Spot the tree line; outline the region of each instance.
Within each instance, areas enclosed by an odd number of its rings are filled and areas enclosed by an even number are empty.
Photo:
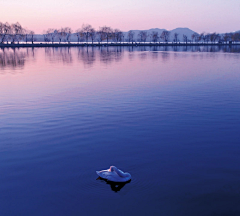
[[[99,27],[98,31],[89,24],[85,24],[74,32],[70,27],[68,27],[57,29],[50,28],[43,33],[43,38],[46,43],[53,43],[57,41],[60,43],[65,42],[70,43],[73,33],[77,38],[78,43],[83,42],[90,42],[92,43],[96,41],[99,43],[106,42],[108,43],[109,41],[118,43],[125,42],[133,43],[136,42],[145,42],[149,41],[155,43],[165,42],[166,43],[170,42],[171,31],[164,30],[160,35],[158,31],[153,31],[149,34],[148,31],[139,31],[139,33],[135,35],[135,32],[131,30],[124,34],[121,30],[112,28],[107,26]],[[174,43],[180,43],[181,40],[186,43],[217,43],[225,43],[240,42],[240,32],[233,33],[227,33],[223,34],[215,33],[193,33],[190,37],[184,34],[182,38],[180,38],[179,33],[174,33],[172,41]],[[23,28],[21,24],[17,22],[12,24],[0,22],[0,43],[10,43],[29,42],[34,43],[36,40],[36,36],[34,32],[25,28]]]
[[[99,27],[99,30],[95,30],[91,25],[87,24],[84,25],[82,25],[82,27],[73,32],[71,28],[67,27],[59,29],[51,29],[51,28],[44,32],[43,37],[44,35],[44,41],[47,42],[54,42],[57,40],[60,44],[62,41],[70,43],[70,40],[73,33],[76,35],[78,43],[83,42],[85,42],[84,41],[88,43],[90,40],[93,44],[94,41],[98,41],[100,43],[107,40],[107,44],[110,40],[116,42],[120,42],[124,41],[124,37],[123,32],[118,29],[113,29],[110,27],[105,26],[101,27]]]
[[[25,41],[26,43],[30,41],[33,43],[36,39],[35,40],[35,35],[34,31],[28,30],[24,28],[18,22],[10,25],[8,22],[4,23],[0,22],[0,43],[5,43],[6,41],[7,45],[9,42],[14,43],[18,43],[21,41]]]

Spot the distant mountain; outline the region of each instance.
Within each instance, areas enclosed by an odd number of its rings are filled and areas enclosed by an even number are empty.
[[[190,39],[192,35],[192,34],[197,33],[192,30],[188,28],[175,28],[177,29],[170,30],[170,36],[169,41],[173,41],[174,35],[174,33],[178,33],[178,39],[181,41],[183,41],[183,34],[187,35],[188,39]],[[167,29],[151,28],[153,29],[145,30],[143,31],[146,31],[150,35],[153,31],[158,32],[159,36],[163,33],[162,32],[166,30]],[[138,41],[139,37],[138,36],[139,32],[143,30],[141,30],[132,30],[134,33],[134,40],[137,41]],[[38,42],[43,42],[44,40],[44,36],[39,34],[35,36]],[[72,42],[77,42],[77,38],[75,34],[72,34],[71,39]],[[124,39],[127,40],[127,32],[123,32],[124,35]],[[148,41],[151,39],[149,38],[146,40]],[[57,39],[54,40],[57,41]]]
[[[174,37],[174,34],[177,33],[179,34],[178,37],[179,40],[182,41],[183,41],[183,35],[188,35],[186,36],[190,39],[192,35],[192,34],[197,33],[192,30],[188,28],[175,28],[177,29],[170,30],[170,36],[169,41],[173,41]],[[145,30],[144,31],[147,31],[149,35],[153,32],[153,31],[158,32],[159,36],[161,35],[163,31],[166,31],[166,29],[152,28],[153,29]],[[143,30],[131,30],[135,33],[134,38],[137,42],[138,38],[138,35],[140,31],[141,31]],[[125,34],[125,38],[127,38],[127,32],[123,33]],[[147,41],[151,40],[150,39],[149,37]]]
[[[153,29],[145,30],[130,30],[134,32],[134,36],[136,40],[137,38],[137,37],[140,31],[148,31],[146,32],[150,33],[154,31],[159,33],[160,36],[162,32],[166,30],[166,29],[152,28]],[[127,37],[127,32],[125,32],[123,33],[126,34]]]
[[[172,30],[171,29],[171,34],[170,38],[172,38],[169,40],[173,41],[174,34],[177,33],[179,34],[178,37],[180,41],[183,41],[183,35],[185,35],[189,38],[187,39],[191,39],[191,37],[194,33],[198,33],[196,32],[195,32],[192,30],[188,28],[177,28]]]

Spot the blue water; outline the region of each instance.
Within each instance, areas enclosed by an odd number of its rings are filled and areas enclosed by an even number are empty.
[[[211,215],[240,215],[240,209],[240,111],[240,49],[234,46],[220,48],[210,47],[151,48],[143,47],[64,48],[6,49],[0,51],[0,215],[58,215]],[[112,164],[131,174],[133,179],[129,183],[117,185],[97,179],[95,171],[109,168]]]

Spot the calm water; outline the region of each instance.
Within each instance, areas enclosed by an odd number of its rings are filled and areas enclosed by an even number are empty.
[[[16,215],[20,216],[35,215],[162,215],[181,216],[204,215],[240,215],[240,53],[240,47],[197,47],[163,48],[133,47],[119,48],[104,47],[100,49],[96,48],[60,48],[10,49],[0,50],[0,216]],[[119,185],[110,184],[102,180],[98,180],[95,171],[108,168],[111,164],[133,175],[130,183]]]

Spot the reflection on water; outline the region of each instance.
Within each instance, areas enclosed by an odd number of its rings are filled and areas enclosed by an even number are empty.
[[[198,47],[185,46],[179,47],[82,47],[62,48],[8,49],[0,50],[1,65],[0,84],[0,216],[11,215],[37,216],[48,215],[167,215],[171,216],[234,215],[240,215],[240,156],[239,142],[240,138],[240,99],[239,47]],[[132,183],[114,183],[96,179],[96,170],[115,164],[132,174]]]
[[[114,61],[117,62],[121,61],[122,57],[123,57],[122,52],[123,52],[123,48],[121,47],[114,47],[113,49],[110,47],[104,48],[102,47],[101,46],[99,54],[100,52],[99,58],[100,56],[100,61],[106,64],[108,64]]]
[[[131,182],[131,180],[130,180],[126,182],[117,182],[107,181],[107,180],[100,177],[99,177],[95,180],[99,180],[106,183],[106,184],[110,185],[112,191],[116,192],[116,193],[120,191],[125,185]]]
[[[2,49],[0,53],[0,65],[1,69],[8,68],[13,69],[17,68],[22,69],[24,67],[26,55],[26,52],[18,50],[19,49]]]
[[[78,48],[78,60],[83,62],[84,65],[90,67],[93,65],[96,60],[96,55],[95,48],[93,47],[88,47],[85,49]]]
[[[131,53],[135,51],[140,51],[139,57],[142,61],[146,60],[148,56],[148,52],[151,52],[151,58],[156,60],[160,58],[164,61],[168,60],[170,56],[170,52],[190,52],[203,53],[207,52],[212,53],[216,52],[229,53],[240,53],[240,46],[231,46],[166,46],[162,47],[156,46],[148,47],[150,46],[139,46],[117,47],[79,47],[75,48],[65,47],[49,47],[45,48],[45,55],[47,60],[51,63],[57,63],[61,62],[65,64],[70,64],[76,61],[82,62],[85,67],[92,67],[97,60],[107,65],[113,62],[121,62],[123,58],[125,52],[129,53],[129,60],[133,59],[135,57]],[[1,69],[23,69],[26,63],[26,59],[34,59],[35,52],[36,48],[5,48],[0,50],[0,65]],[[77,59],[74,59],[72,51],[74,51],[77,50]]]
[[[26,61],[26,59],[34,59],[35,55],[35,49],[33,48],[27,48],[23,49],[19,48],[1,48],[0,51],[0,68],[3,69],[7,69],[12,70],[11,73],[16,73],[16,70],[14,69],[23,69],[25,65]],[[6,73],[2,69],[0,73]]]
[[[71,50],[71,48],[69,47],[58,47],[54,48],[50,47],[46,47],[48,48],[45,48],[45,54],[48,60],[53,63],[57,63],[61,62],[65,64],[71,64],[73,61]]]

